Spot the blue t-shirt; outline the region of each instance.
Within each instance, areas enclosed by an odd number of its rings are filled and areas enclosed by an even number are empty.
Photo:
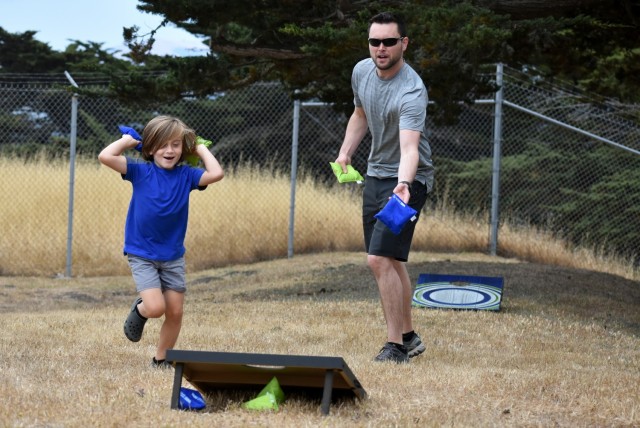
[[[184,165],[179,165],[170,170],[163,169],[151,162],[131,158],[127,158],[127,172],[121,177],[132,183],[133,191],[126,219],[124,253],[156,261],[166,261],[178,259],[185,254],[184,240],[186,235],[190,192],[195,189],[205,190],[197,185],[205,170]]]

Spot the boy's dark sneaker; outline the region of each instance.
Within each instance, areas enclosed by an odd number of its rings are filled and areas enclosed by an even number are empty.
[[[409,362],[409,357],[405,348],[404,352],[395,345],[393,343],[387,342],[380,351],[378,355],[374,359],[374,361],[381,362],[394,362],[400,364]]]
[[[142,299],[138,297],[134,302],[131,307],[130,311],[124,324],[124,334],[129,340],[133,342],[137,342],[141,339],[145,323],[146,323],[147,319],[140,316],[136,308],[138,304],[142,302]]]
[[[174,368],[173,367],[171,363],[165,359],[166,360],[157,360],[154,356],[152,359],[151,366],[155,368],[164,369]]]
[[[403,345],[406,347],[409,359],[419,355],[424,352],[426,348],[418,334],[414,333],[413,338],[408,341],[403,341]]]

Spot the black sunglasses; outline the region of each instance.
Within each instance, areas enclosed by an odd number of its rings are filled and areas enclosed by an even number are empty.
[[[400,41],[405,37],[400,37],[398,38],[387,38],[383,39],[369,38],[368,41],[371,46],[376,47],[380,46],[381,42],[385,47],[390,47],[396,45],[398,41]]]

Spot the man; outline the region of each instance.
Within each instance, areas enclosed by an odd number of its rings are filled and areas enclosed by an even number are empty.
[[[421,338],[414,332],[411,318],[412,284],[405,265],[407,260],[416,222],[408,222],[398,236],[374,217],[385,205],[393,193],[417,211],[418,216],[432,187],[434,170],[431,160],[431,150],[426,137],[426,123],[427,91],[421,77],[402,59],[409,42],[403,20],[387,11],[375,16],[370,21],[368,42],[371,57],[361,61],[353,68],[352,81],[355,109],[348,122],[343,143],[336,161],[346,172],[352,156],[369,129],[372,138],[363,197],[363,226],[368,265],[376,278],[387,328],[387,341],[374,360],[405,363],[426,350]]]

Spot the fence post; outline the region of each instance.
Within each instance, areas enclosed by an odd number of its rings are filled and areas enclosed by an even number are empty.
[[[299,137],[299,125],[301,101],[298,99],[294,100],[293,119],[292,146],[291,173],[290,207],[289,222],[288,245],[288,258],[293,258],[294,238],[295,201],[296,184],[297,178],[297,164]]]
[[[67,243],[65,277],[70,278],[72,275],[72,252],[73,230],[74,189],[75,177],[76,142],[77,132],[77,120],[78,94],[74,93],[72,97],[71,125],[70,134],[70,168],[69,191],[68,215]],[[65,75],[71,84],[77,88],[78,86],[69,73],[65,71]]]
[[[494,140],[493,155],[492,178],[491,213],[490,226],[490,246],[489,251],[491,256],[495,256],[497,253],[499,218],[499,202],[500,180],[501,149],[502,129],[503,84],[503,64],[498,62],[496,70],[496,83],[499,88],[495,95],[494,118]]]

